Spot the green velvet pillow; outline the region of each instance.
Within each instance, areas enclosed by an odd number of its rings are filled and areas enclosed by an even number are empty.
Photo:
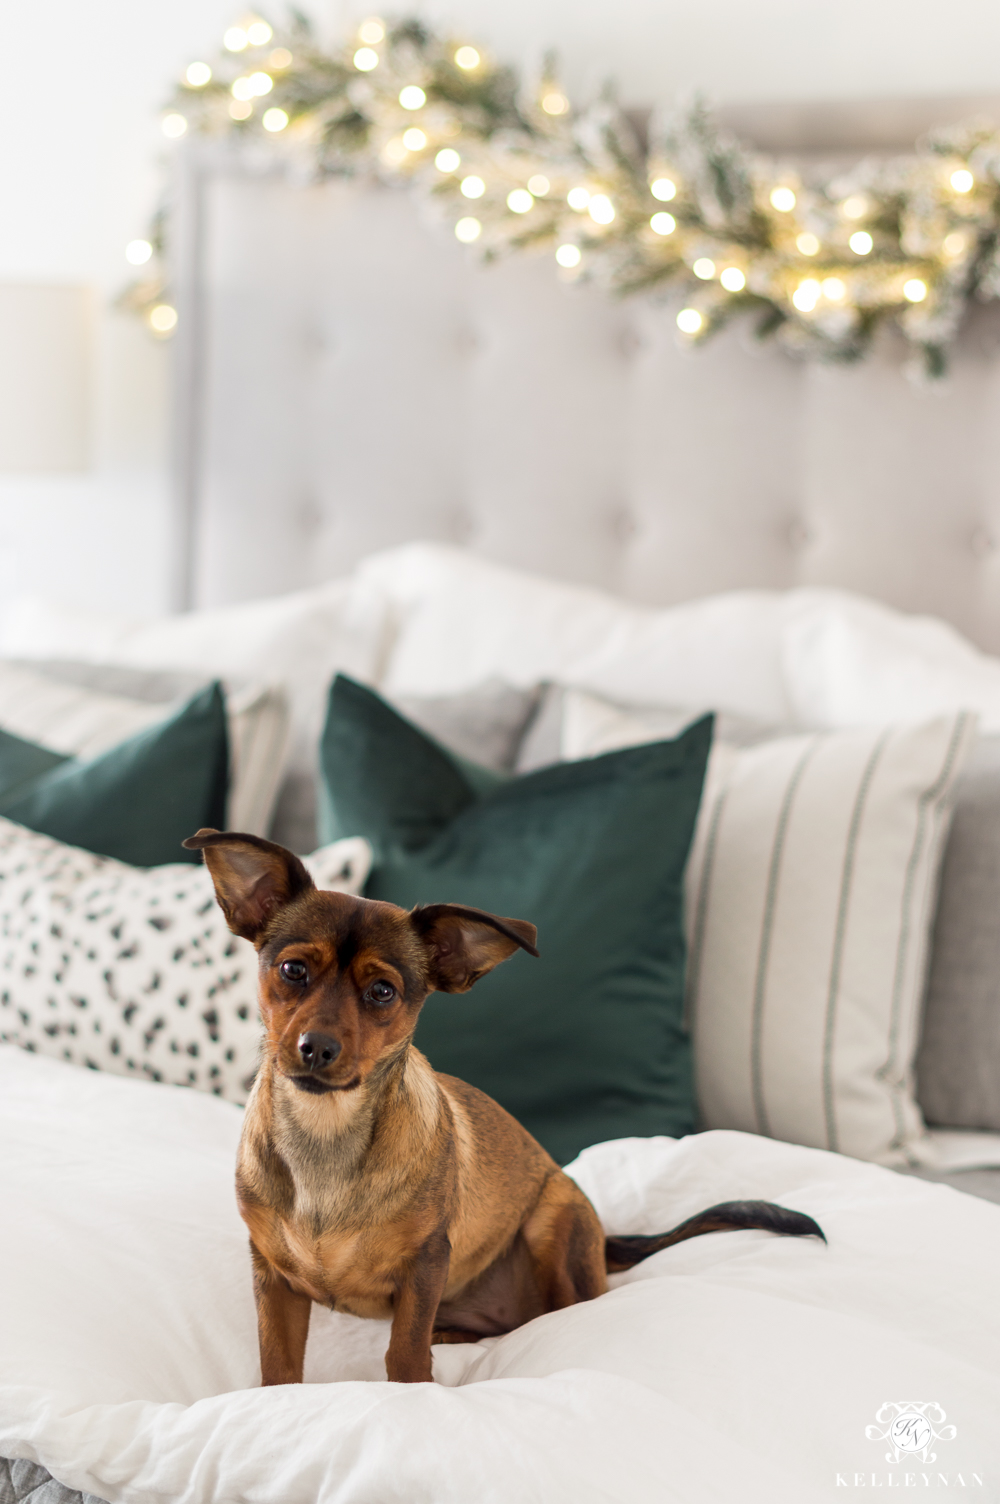
[[[458,902],[536,923],[541,960],[519,952],[464,995],[434,994],[425,1004],[415,1040],[436,1068],[478,1086],[509,1110],[563,1164],[591,1143],[619,1137],[688,1133],[696,1126],[690,1042],[683,1025],[685,949],[682,915],[683,878],[713,732],[709,716],[677,738],[510,778],[471,768],[399,716],[375,694],[341,675],[332,686],[321,754],[325,788],[324,840],[349,834],[366,836],[377,854],[366,894],[410,908],[417,903]]]
[[[28,786],[44,774],[71,760],[67,755],[53,751],[4,731],[0,729],[0,801],[13,797],[15,791]]]
[[[185,851],[180,842],[201,826],[223,827],[228,776],[228,744],[224,698],[219,684],[210,685],[193,696],[168,718],[88,761],[67,757],[0,732],[0,815],[59,840],[139,867],[200,860],[200,853]]]

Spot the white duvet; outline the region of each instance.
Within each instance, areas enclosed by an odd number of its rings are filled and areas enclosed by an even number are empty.
[[[855,1161],[735,1133],[613,1142],[587,1150],[571,1169],[613,1232],[659,1231],[699,1208],[728,1197],[767,1197],[814,1215],[827,1231],[829,1246],[748,1232],[711,1235],[666,1251],[616,1280],[609,1295],[480,1345],[435,1349],[436,1385],[392,1386],[383,1379],[387,1327],[314,1309],[305,1385],[260,1391],[247,1245],[231,1189],[241,1110],[204,1094],[99,1075],[0,1047],[0,1455],[36,1458],[62,1481],[113,1503],[230,1504],[557,1504],[823,1500],[878,1486],[1000,1500],[1000,1207]],[[940,1435],[924,1453],[896,1449],[882,1434],[900,1405],[935,1404],[922,1420]]]

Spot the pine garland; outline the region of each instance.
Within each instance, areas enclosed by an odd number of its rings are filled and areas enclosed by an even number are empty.
[[[573,111],[550,66],[529,82],[462,39],[436,35],[420,20],[368,21],[343,49],[323,50],[305,17],[295,13],[280,34],[260,19],[232,29],[216,62],[192,64],[163,122],[166,134],[234,139],[280,157],[300,176],[365,175],[389,184],[411,183],[486,260],[523,251],[554,253],[559,277],[595,281],[620,294],[679,292],[678,327],[684,340],[700,342],[737,316],[752,315],[757,333],[808,359],[851,362],[865,356],[880,325],[894,324],[912,349],[911,369],[939,377],[969,301],[1000,297],[1000,135],[991,124],[974,123],[935,132],[915,155],[890,161],[864,161],[833,176],[801,172],[748,149],[718,128],[701,102],[653,129],[647,151],[609,92],[583,111]],[[123,300],[166,334],[177,320],[154,260],[153,274],[130,289]],[[162,216],[148,241],[154,257],[162,258],[166,221]]]

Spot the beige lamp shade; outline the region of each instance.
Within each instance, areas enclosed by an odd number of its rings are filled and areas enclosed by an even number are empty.
[[[92,291],[79,286],[0,283],[0,474],[80,472],[89,466],[93,323]]]

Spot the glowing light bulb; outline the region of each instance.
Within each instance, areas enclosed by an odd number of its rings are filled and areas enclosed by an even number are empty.
[[[404,109],[412,111],[421,108],[426,102],[426,95],[423,89],[415,85],[411,85],[403,88],[400,92],[398,98],[400,104]]]
[[[726,267],[720,274],[720,283],[726,291],[735,293],[744,289],[746,285],[746,277],[740,269],[735,267]]]
[[[467,177],[462,180],[460,186],[462,194],[466,197],[471,199],[475,199],[480,197],[484,194],[486,186],[484,180],[477,176],[473,175]]]
[[[424,131],[417,128],[410,128],[403,133],[402,140],[404,145],[409,152],[415,152],[423,150],[427,144],[427,137]]]
[[[658,212],[652,216],[649,222],[651,227],[655,233],[661,236],[666,236],[672,234],[676,227],[676,219],[667,212]]]
[[[565,114],[569,109],[569,102],[563,94],[557,91],[550,91],[544,95],[541,101],[541,105],[544,112],[553,116],[559,116]]]
[[[177,326],[178,316],[176,309],[167,304],[157,304],[149,311],[148,318],[149,324],[157,334],[168,334]]]
[[[465,243],[470,243],[478,238],[482,230],[481,222],[473,217],[464,217],[458,221],[455,227],[456,238]]]
[[[702,327],[704,321],[700,312],[693,308],[684,308],[679,311],[676,317],[676,323],[681,332],[691,335],[696,334]]]
[[[454,172],[461,164],[460,154],[452,148],[444,148],[438,152],[435,158],[435,165],[441,172],[448,173]]]
[[[521,214],[529,212],[534,204],[533,195],[525,189],[514,189],[508,195],[506,200],[508,208],[514,213]]]
[[[770,203],[775,210],[784,213],[790,212],[796,206],[796,195],[790,187],[782,186],[773,188],[770,194]]]
[[[454,53],[454,61],[459,68],[468,71],[477,68],[482,60],[479,53],[473,46],[462,46]]]
[[[230,103],[228,113],[233,120],[240,121],[244,121],[250,118],[253,113],[253,105],[250,101],[232,100]]]
[[[955,192],[962,194],[970,192],[974,186],[975,180],[973,174],[966,169],[959,169],[952,173],[950,179],[950,185]]]
[[[967,240],[964,232],[953,232],[944,237],[943,248],[948,257],[955,258],[961,255],[966,250]]]
[[[868,211],[869,206],[867,198],[862,195],[851,195],[840,204],[841,212],[845,218],[856,221],[864,217]]]
[[[565,269],[571,269],[578,266],[582,259],[582,254],[578,246],[570,243],[560,245],[556,250],[555,255],[558,264]]]
[[[174,140],[184,135],[187,130],[187,120],[182,114],[172,113],[163,117],[161,128],[164,135]]]
[[[819,281],[813,278],[808,278],[799,283],[792,296],[792,301],[797,310],[804,312],[810,312],[814,309],[819,298],[821,289]]]
[[[185,72],[185,81],[190,87],[197,88],[203,87],[211,81],[212,75],[211,67],[203,62],[198,61],[190,63]]]
[[[591,195],[585,187],[579,186],[571,189],[567,195],[567,202],[570,208],[578,212],[582,212],[588,207]]]
[[[291,66],[293,60],[292,53],[286,48],[282,47],[278,47],[271,52],[268,59],[268,65],[276,71],[282,71]]]
[[[846,295],[846,284],[838,277],[828,277],[822,280],[821,288],[823,295],[829,300],[835,302],[842,301]]]
[[[379,18],[369,18],[359,27],[358,34],[360,40],[364,43],[370,45],[376,45],[385,38],[385,25]]]
[[[252,98],[256,92],[248,76],[241,76],[234,80],[231,86],[231,93],[234,98],[241,101],[245,101]]]
[[[714,278],[716,269],[715,264],[710,258],[699,258],[694,263],[692,269],[695,275],[702,280],[710,280]]]
[[[664,177],[654,180],[650,185],[650,193],[657,199],[664,202],[671,201],[676,195],[677,190],[676,185],[671,179]]]
[[[903,290],[904,297],[910,302],[915,303],[921,302],[926,298],[928,290],[926,283],[920,278],[908,279],[904,285]]]
[[[248,44],[248,37],[246,31],[241,27],[232,27],[226,31],[223,40],[224,47],[231,52],[238,52],[244,50]]]
[[[549,179],[539,173],[529,178],[527,186],[531,194],[535,197],[544,197],[549,193],[551,186]]]
[[[616,218],[616,212],[611,201],[606,195],[596,194],[591,197],[587,207],[591,218],[597,223],[603,225],[611,223]]]
[[[262,119],[262,126],[269,132],[276,133],[286,128],[289,122],[289,116],[283,109],[273,107],[264,112]]]
[[[151,259],[154,250],[151,243],[145,240],[133,240],[126,245],[125,255],[128,262],[133,265],[143,265]]]
[[[850,236],[849,245],[852,251],[859,256],[869,254],[873,247],[873,238],[867,231],[857,231]]]
[[[267,95],[273,88],[273,81],[268,73],[261,71],[257,71],[250,75],[249,82],[254,95],[259,96]]]
[[[249,25],[246,32],[249,45],[256,47],[263,47],[271,40],[273,33],[271,26],[263,20],[257,20]]]
[[[378,54],[369,47],[362,47],[355,52],[353,58],[353,65],[360,71],[366,72],[371,71],[378,66],[379,60]]]
[[[809,232],[803,232],[796,237],[796,246],[800,253],[807,256],[814,256],[820,251],[820,243],[817,237],[813,234]]]

